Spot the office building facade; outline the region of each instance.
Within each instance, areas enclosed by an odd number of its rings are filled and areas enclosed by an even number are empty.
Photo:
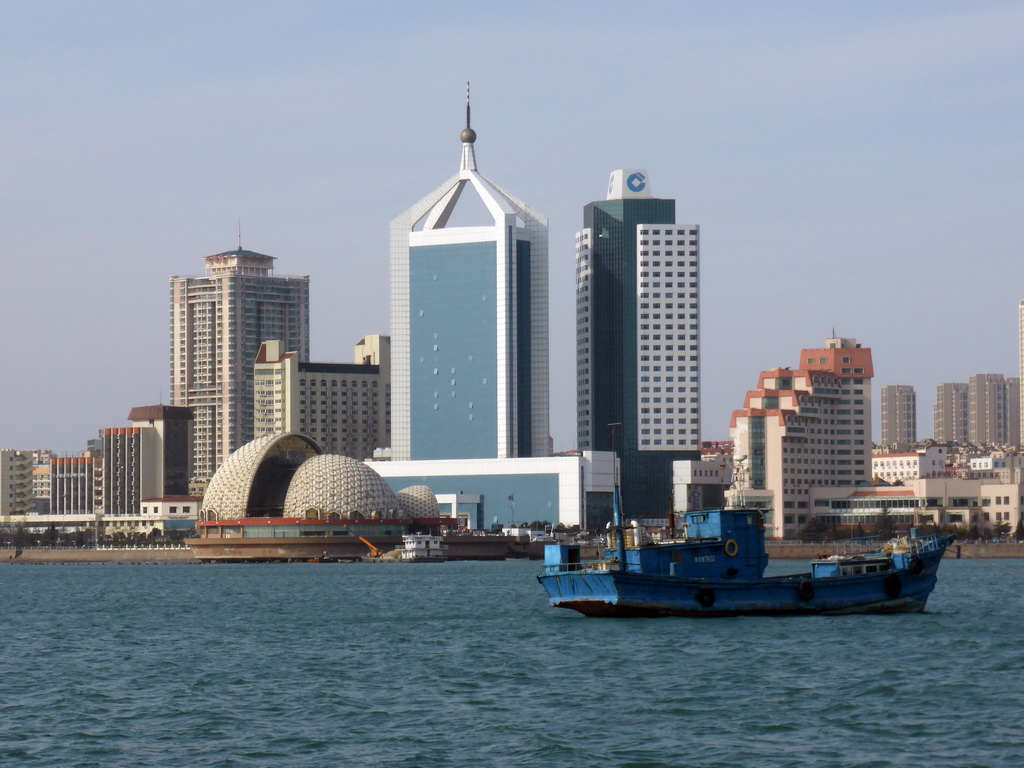
[[[142,502],[170,497],[188,496],[191,465],[193,415],[189,408],[154,405],[133,408],[129,415],[130,427],[104,429],[103,516],[136,516],[141,514]]]
[[[467,127],[461,132],[462,156],[458,173],[391,222],[392,454],[396,460],[538,457],[548,453],[548,227],[546,218],[478,172],[467,103]],[[471,226],[450,226],[453,215],[460,218],[459,202],[471,194],[477,197],[478,220]]]
[[[309,276],[278,276],[273,273],[274,257],[240,249],[206,257],[206,275],[201,277],[170,277],[170,388],[172,405],[191,408],[195,418],[192,478],[207,481],[230,453],[253,438],[253,363],[264,339],[281,339],[287,349],[297,351],[303,361],[309,357]]]
[[[588,204],[584,210],[584,228],[576,235],[577,369],[577,438],[579,450],[616,450],[620,456],[623,506],[627,514],[669,512],[672,494],[672,462],[700,458],[699,226],[675,224],[675,200],[654,198],[646,170],[616,170],[611,175],[607,199]]]
[[[254,427],[255,437],[295,432],[312,438],[327,453],[362,459],[370,457],[375,449],[390,447],[390,338],[382,335],[369,335],[360,340],[354,351],[355,362],[350,364],[301,362],[296,352],[286,352],[280,340],[266,341],[261,347],[255,363],[255,406]]]

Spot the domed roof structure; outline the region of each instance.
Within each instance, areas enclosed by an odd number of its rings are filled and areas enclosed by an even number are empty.
[[[421,485],[409,487],[397,492],[397,497],[403,517],[418,518],[436,518],[439,514],[439,507],[437,499],[434,493],[429,487]]]
[[[437,498],[428,486],[416,486],[394,493],[384,479],[368,464],[349,457],[324,453],[317,443],[306,436],[292,433],[261,437],[243,446],[232,454],[216,472],[206,492],[200,516],[203,521],[241,520],[245,518],[348,519],[436,518],[439,513]]]
[[[326,518],[333,515],[348,519],[391,519],[399,516],[399,500],[382,477],[362,461],[339,455],[325,454],[310,458],[302,464],[294,474],[284,504],[284,516],[292,518]]]
[[[262,517],[279,516],[285,500],[285,494],[298,467],[309,458],[324,453],[318,444],[310,438],[303,435],[289,433],[261,437],[243,446],[230,455],[215,473],[204,496],[201,517],[206,520],[233,520],[248,517]]]

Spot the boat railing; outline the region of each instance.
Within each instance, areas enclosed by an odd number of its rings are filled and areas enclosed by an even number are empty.
[[[590,559],[572,562],[544,563],[544,569],[546,573],[580,572],[581,571],[607,571],[611,570],[618,565],[618,560],[614,559]]]

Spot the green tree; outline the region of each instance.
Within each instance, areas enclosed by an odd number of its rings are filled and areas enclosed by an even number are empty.
[[[882,539],[891,539],[896,533],[896,524],[891,513],[891,508],[885,507],[879,515],[877,520],[875,533]]]
[[[807,541],[819,541],[830,540],[832,537],[832,528],[819,517],[813,515],[801,528],[798,533],[798,538]]]

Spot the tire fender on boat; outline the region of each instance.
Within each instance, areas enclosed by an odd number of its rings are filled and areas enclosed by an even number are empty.
[[[709,587],[705,587],[696,592],[696,600],[702,607],[709,608],[713,606],[716,598],[714,590]]]
[[[923,560],[919,557],[914,557],[910,562],[909,568],[909,572],[913,575],[919,575],[923,572],[924,568]]]
[[[726,541],[724,545],[724,551],[726,555],[730,557],[734,557],[738,554],[739,550],[738,544],[735,540],[731,539]]]
[[[896,598],[902,593],[902,582],[900,576],[894,573],[890,573],[886,578],[884,584],[886,594],[891,598]]]
[[[797,590],[798,596],[801,600],[806,601],[813,599],[814,595],[814,586],[809,580],[804,579],[799,582]]]

